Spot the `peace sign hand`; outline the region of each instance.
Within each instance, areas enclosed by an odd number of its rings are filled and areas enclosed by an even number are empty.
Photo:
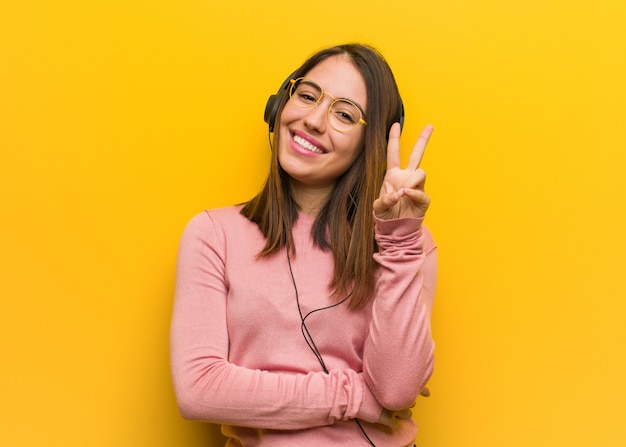
[[[406,169],[400,169],[400,123],[394,123],[390,129],[387,153],[387,169],[380,192],[379,198],[374,201],[373,207],[375,215],[382,220],[406,217],[423,217],[430,204],[430,198],[424,191],[426,174],[419,166],[429,139],[433,131],[433,125],[428,125],[424,128],[412,150]]]

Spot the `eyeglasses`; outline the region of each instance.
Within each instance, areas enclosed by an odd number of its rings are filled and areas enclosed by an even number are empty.
[[[328,110],[328,116],[329,122],[334,129],[340,132],[348,132],[354,129],[360,124],[366,125],[367,124],[363,117],[363,112],[356,104],[347,99],[337,99],[325,91],[315,82],[307,78],[302,77],[294,80],[290,80],[291,84],[289,92],[290,99],[295,107],[304,109],[311,108],[319,104],[324,96],[328,95],[332,100]]]

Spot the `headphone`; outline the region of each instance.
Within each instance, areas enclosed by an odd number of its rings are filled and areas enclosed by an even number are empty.
[[[276,94],[272,94],[267,101],[264,114],[264,121],[268,124],[269,132],[273,132],[279,107],[282,101],[284,96],[288,94],[287,91],[291,81],[296,72],[293,72],[281,85]],[[405,116],[404,107],[401,97],[400,99],[401,112],[398,121],[400,124],[402,132]]]

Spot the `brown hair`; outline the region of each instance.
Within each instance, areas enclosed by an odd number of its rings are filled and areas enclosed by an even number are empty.
[[[300,68],[294,72],[293,79],[302,76],[328,57],[343,55],[351,61],[364,78],[367,92],[367,107],[364,146],[350,168],[337,180],[328,201],[316,217],[311,236],[315,244],[323,249],[331,250],[334,258],[334,274],[328,289],[334,289],[333,298],[339,300],[351,292],[349,307],[355,309],[363,307],[371,297],[375,282],[374,277],[375,264],[373,258],[377,248],[374,236],[373,203],[378,196],[386,169],[387,138],[392,124],[399,121],[402,111],[402,104],[392,71],[383,57],[375,48],[361,44],[345,44],[321,50],[306,60]],[[286,246],[295,254],[291,231],[298,216],[298,207],[290,191],[290,177],[280,166],[277,155],[277,151],[273,151],[269,175],[261,192],[243,206],[241,213],[259,226],[266,239],[266,244],[259,257],[267,256]],[[278,129],[280,125],[278,118],[274,135],[274,148],[278,143]],[[281,114],[289,95],[284,95],[277,116]]]

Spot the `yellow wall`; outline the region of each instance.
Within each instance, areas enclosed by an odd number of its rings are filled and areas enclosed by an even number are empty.
[[[269,152],[262,114],[267,97],[310,52],[332,43],[360,40],[379,46],[395,70],[407,108],[404,148],[408,152],[423,125],[432,121],[437,129],[424,162],[434,203],[428,221],[440,246],[441,277],[434,317],[437,357],[431,399],[420,399],[415,416],[421,427],[419,447],[625,446],[626,442],[625,268],[626,190],[626,4],[621,0],[574,1],[556,0],[479,0],[319,2],[160,0],[0,0],[0,368],[1,384],[0,444],[8,446],[219,446],[216,429],[180,419],[175,406],[168,370],[168,327],[178,238],[185,222],[200,209],[247,200],[264,179]]]

